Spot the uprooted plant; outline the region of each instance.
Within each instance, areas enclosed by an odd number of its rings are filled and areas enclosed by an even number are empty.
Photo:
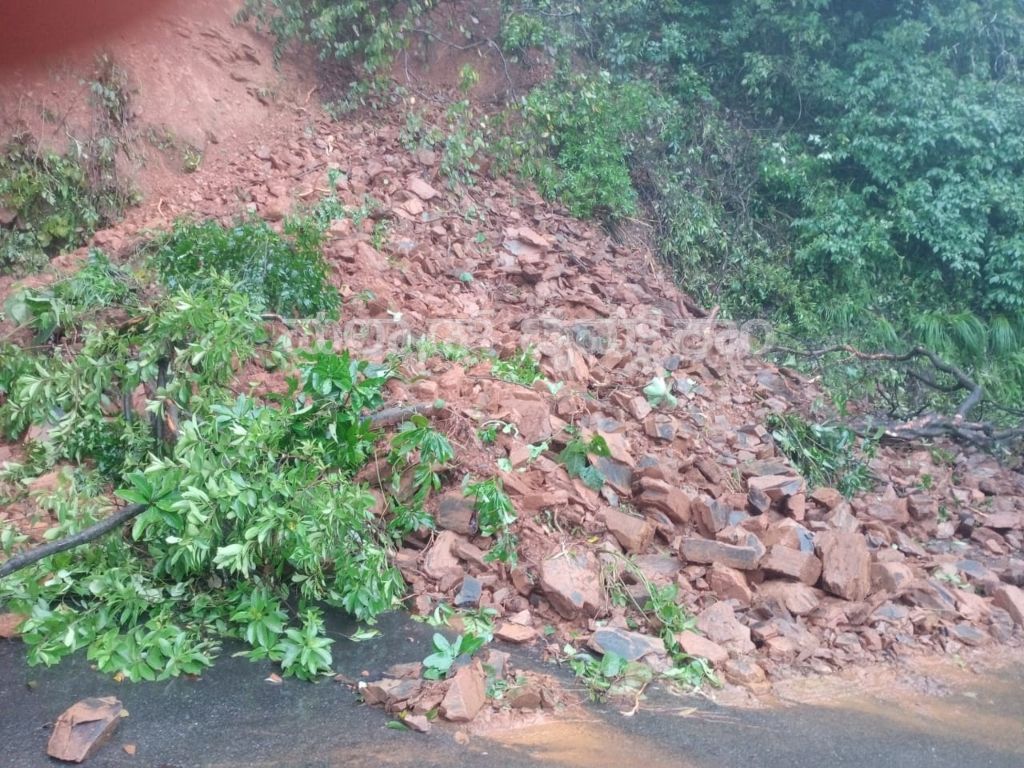
[[[394,604],[404,585],[387,558],[393,542],[384,524],[374,514],[374,495],[353,479],[377,437],[367,411],[378,407],[388,372],[323,349],[302,358],[292,390],[273,405],[214,389],[219,383],[206,377],[213,370],[231,375],[229,340],[255,337],[261,327],[237,294],[229,294],[234,333],[210,343],[188,342],[164,367],[175,376],[147,402],[167,423],[171,404],[180,413],[171,444],[137,434],[124,414],[103,416],[102,401],[118,402],[117,391],[126,385],[115,375],[94,390],[88,377],[73,408],[72,386],[47,386],[37,378],[21,376],[8,402],[42,420],[60,409],[64,414],[50,435],[49,456],[80,460],[57,492],[39,501],[59,519],[52,538],[73,534],[101,519],[108,506],[99,472],[83,461],[96,453],[80,439],[82,432],[131,435],[146,442],[147,453],[119,451],[120,445],[107,446],[106,466],[116,479],[118,496],[134,504],[137,515],[125,542],[118,536],[60,553],[5,578],[0,594],[10,609],[28,616],[21,628],[32,662],[52,663],[82,646],[104,672],[121,672],[131,679],[155,679],[208,666],[223,636],[246,640],[250,657],[278,660],[286,673],[310,678],[329,669],[331,640],[324,635],[319,603],[334,604],[367,621]],[[84,352],[54,372],[54,378],[72,383],[97,373]],[[140,371],[148,367],[141,360],[108,356],[106,370]],[[161,315],[135,334],[137,343],[167,319]],[[176,308],[197,303],[182,293],[171,298]],[[88,351],[103,345],[104,333],[86,340]],[[129,343],[119,349],[127,352],[143,348]]]

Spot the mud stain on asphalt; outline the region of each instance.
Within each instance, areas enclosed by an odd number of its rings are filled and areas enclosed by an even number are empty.
[[[805,705],[843,710],[885,720],[908,732],[972,742],[1014,753],[1024,754],[1024,670],[1018,653],[986,668],[970,669],[955,660],[923,660],[905,671],[882,668],[855,671],[851,674],[827,678],[794,679],[776,685],[775,694],[780,705]]]
[[[489,738],[508,748],[526,753],[530,758],[545,765],[573,768],[621,768],[625,766],[642,766],[646,768],[695,768],[696,764],[677,754],[669,754],[652,748],[650,744],[612,726],[606,721],[563,721],[489,734]]]

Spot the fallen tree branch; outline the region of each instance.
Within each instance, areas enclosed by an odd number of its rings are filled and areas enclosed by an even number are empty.
[[[436,402],[429,404],[417,404],[409,406],[402,406],[385,409],[372,414],[369,418],[373,427],[387,427],[400,423],[415,415],[432,415],[441,410],[443,403]]]
[[[999,429],[987,422],[967,422],[957,418],[950,418],[932,414],[916,419],[900,422],[870,419],[852,428],[856,433],[862,436],[876,435],[880,432],[883,437],[903,441],[941,437],[948,437],[979,448],[988,449],[1001,444],[1024,438],[1024,427]]]
[[[953,385],[942,384],[929,375],[911,370],[906,374],[930,389],[947,394],[966,392],[952,416],[933,413],[900,422],[872,419],[854,430],[860,435],[881,433],[884,437],[905,441],[946,436],[982,448],[990,448],[996,445],[1024,438],[1024,426],[1001,428],[988,422],[970,422],[966,419],[986,398],[985,388],[962,369],[922,346],[916,346],[904,353],[867,353],[846,344],[815,350],[802,350],[785,347],[771,347],[765,352],[791,354],[816,359],[833,353],[844,353],[864,361],[903,363],[924,359],[937,371],[953,379]],[[991,402],[992,407],[1009,412],[1013,410]]]
[[[0,565],[0,579],[10,575],[49,556],[72,549],[95,540],[137,516],[148,508],[149,504],[132,504],[117,511],[101,521],[73,535],[22,552]],[[373,427],[385,427],[400,423],[415,415],[432,415],[443,409],[443,403],[439,401],[431,404],[418,404],[390,408],[379,411],[368,416]]]
[[[101,521],[73,535],[22,552],[0,565],[0,579],[12,574],[46,557],[72,549],[99,538],[117,527],[139,515],[148,508],[149,504],[133,504],[119,510]]]

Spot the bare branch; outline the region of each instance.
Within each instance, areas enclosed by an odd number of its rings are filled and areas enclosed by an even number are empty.
[[[26,567],[44,558],[82,545],[99,538],[125,522],[134,518],[148,508],[149,504],[134,504],[123,508],[99,522],[71,536],[27,550],[9,559],[0,566],[0,579]]]
[[[908,375],[935,391],[947,394],[962,392],[966,394],[951,417],[933,413],[900,422],[872,419],[857,429],[863,434],[880,432],[888,438],[908,441],[918,439],[947,436],[978,447],[985,448],[1024,438],[1024,426],[1017,428],[1000,428],[988,422],[968,422],[967,417],[987,398],[984,386],[973,379],[967,372],[942,358],[932,351],[918,345],[904,353],[871,353],[863,352],[850,345],[843,344],[816,350],[802,350],[785,347],[771,347],[766,352],[792,354],[816,359],[833,353],[844,353],[861,360],[900,363],[906,363],[917,360],[926,360],[933,369],[952,378],[955,384],[941,384],[928,374],[918,371],[908,371]],[[1013,409],[991,403],[993,407],[1013,414]]]
[[[433,415],[444,407],[435,402],[430,404],[418,404],[407,406],[395,407],[379,411],[369,416],[372,426],[380,428],[394,425],[402,422],[415,415]]]

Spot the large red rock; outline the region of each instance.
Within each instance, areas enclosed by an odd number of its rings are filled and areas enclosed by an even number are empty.
[[[814,585],[818,580],[822,571],[822,563],[813,553],[807,552],[776,544],[761,561],[761,567],[767,576],[793,579],[808,585]]]
[[[761,666],[746,658],[730,659],[724,666],[725,677],[731,682],[737,685],[742,685],[757,693],[766,691],[769,687],[766,678],[766,674]]]
[[[914,575],[910,567],[901,562],[877,562],[872,564],[871,571],[873,589],[894,593],[898,592],[914,580]]]
[[[447,576],[461,573],[462,569],[458,560],[453,553],[453,549],[459,538],[453,531],[443,531],[436,538],[424,556],[422,569],[425,574],[432,579],[439,580]]]
[[[720,645],[692,631],[685,631],[677,634],[675,638],[683,652],[692,657],[704,658],[714,667],[721,667],[729,658],[729,652]]]
[[[0,638],[9,639],[19,636],[18,627],[22,623],[29,617],[25,614],[11,613],[0,613]]]
[[[689,522],[691,502],[689,497],[681,490],[670,485],[666,482],[641,476],[637,489],[639,492],[635,499],[637,506],[643,509],[652,508],[662,512],[677,524],[685,524]]]
[[[442,529],[465,535],[473,535],[477,532],[475,507],[473,500],[466,497],[461,492],[450,492],[441,496],[438,502],[436,517],[437,526]]]
[[[734,545],[698,537],[683,538],[680,547],[680,557],[687,562],[722,565],[741,570],[753,570],[757,568],[765,551],[764,547],[755,535],[749,534],[742,545]]]
[[[460,668],[451,680],[449,687],[441,703],[440,708],[441,715],[447,720],[454,722],[469,722],[479,713],[486,701],[486,676],[479,662],[470,665]]]
[[[610,508],[603,512],[605,524],[610,532],[628,553],[640,553],[646,550],[653,540],[656,528],[650,520],[638,518]]]
[[[845,500],[842,495],[837,489],[829,487],[818,487],[810,496],[811,500],[820,504],[828,510],[832,510]]]
[[[801,616],[812,612],[820,605],[820,591],[804,583],[779,581],[766,581],[759,585],[757,591],[757,601],[758,605],[768,602],[774,601],[794,615]]]
[[[1024,590],[1018,587],[1011,585],[1004,585],[995,590],[993,597],[993,601],[996,606],[1002,608],[1008,612],[1013,620],[1017,625],[1024,626]]]
[[[717,534],[728,527],[739,523],[748,517],[746,513],[736,509],[722,499],[707,499],[699,497],[692,502],[691,509],[691,514],[702,533],[713,539]]]
[[[886,524],[899,527],[908,524],[911,518],[908,508],[907,498],[880,498],[867,505],[867,515]]]
[[[773,503],[802,492],[806,488],[803,480],[800,476],[784,475],[769,475],[767,476],[752,477],[748,479],[748,491],[760,492],[766,495]]]
[[[86,760],[107,741],[118,726],[123,708],[121,702],[112,696],[100,698],[87,698],[76,703],[63,712],[57,720],[47,746],[47,754],[61,761],[80,763]]]
[[[600,566],[594,554],[587,550],[561,550],[541,562],[539,585],[554,609],[565,618],[574,619],[581,616],[592,617],[598,614],[605,602],[600,575]]]
[[[407,190],[421,200],[428,201],[438,196],[439,193],[433,187],[420,177],[416,176],[412,176],[407,181]]]
[[[602,627],[595,630],[588,642],[591,648],[602,654],[613,653],[627,661],[636,661],[648,655],[663,656],[667,653],[664,642],[661,638],[651,636],[612,627]]]
[[[390,711],[398,709],[400,704],[409,700],[421,690],[423,684],[421,680],[409,677],[404,678],[386,678],[366,684],[360,688],[364,701],[372,705],[381,705]]]
[[[750,629],[738,621],[731,606],[725,602],[718,602],[703,610],[697,618],[697,628],[710,640],[722,646],[728,650],[738,653],[748,653],[753,651],[755,647],[751,639]]]
[[[538,636],[538,631],[532,627],[520,625],[510,622],[503,622],[494,630],[494,635],[497,639],[512,643],[519,644],[528,643],[534,641]]]
[[[865,599],[871,590],[871,557],[864,536],[858,533],[832,530],[817,533],[815,540],[815,546],[822,563],[821,585],[829,592],[850,601],[860,601]]]
[[[735,600],[740,604],[746,606],[750,604],[752,597],[752,592],[743,572],[723,565],[713,565],[707,575],[707,581],[713,593],[721,600]]]

